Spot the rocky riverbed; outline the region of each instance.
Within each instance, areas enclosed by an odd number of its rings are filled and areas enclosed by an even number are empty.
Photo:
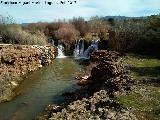
[[[28,73],[36,70],[40,68],[44,65],[47,65],[51,63],[51,62],[55,57],[56,50],[54,47],[50,46],[46,46],[30,45],[17,45],[5,44],[1,44],[0,47],[0,102],[7,101],[11,99],[12,99],[13,96],[15,96],[14,92],[13,92],[15,88],[17,88],[22,80],[23,80],[21,77],[26,75]]]
[[[63,94],[66,98],[66,102],[62,104],[58,105],[48,105],[43,116],[38,117],[37,120],[92,120],[137,120],[136,116],[133,114],[131,109],[125,108],[120,104],[116,101],[116,96],[117,94],[121,94],[132,89],[133,81],[128,75],[127,72],[124,67],[123,62],[123,58],[121,54],[117,52],[111,51],[95,51],[91,56],[91,61],[92,61],[88,67],[89,69],[90,67],[90,72],[83,76],[77,77],[77,84],[82,87],[81,88],[75,91],[71,92],[67,92]]]

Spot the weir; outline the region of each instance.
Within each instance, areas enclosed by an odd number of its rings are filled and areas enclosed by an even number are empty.
[[[77,59],[82,59],[80,58],[85,59],[89,59],[89,56],[93,51],[98,50],[98,44],[100,40],[98,39],[92,40],[90,45],[89,45],[87,49],[85,49],[85,42],[84,44],[85,40],[83,38],[79,38],[81,39],[75,41],[75,45],[73,46],[75,46],[73,52],[73,57]],[[58,53],[57,58],[63,58],[67,57],[65,55],[65,49],[61,41],[58,41],[58,45],[56,45],[57,47]],[[50,39],[50,42],[53,46],[54,44],[55,46],[53,38],[51,41]]]

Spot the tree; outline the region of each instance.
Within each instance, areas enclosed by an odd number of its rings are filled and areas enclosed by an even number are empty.
[[[109,27],[106,21],[101,18],[97,16],[94,16],[93,18],[92,16],[89,23],[91,28],[91,33],[93,33],[96,37],[96,34],[98,38],[99,36],[100,40],[107,40],[108,38],[108,33]]]
[[[149,17],[149,28],[155,30],[156,30],[160,29],[160,15],[153,15]]]
[[[5,27],[7,24],[11,24],[15,23],[15,22],[12,16],[8,15],[4,16],[5,15],[0,15],[0,36],[2,36],[2,32]],[[3,39],[3,38],[2,37],[2,39]]]
[[[6,24],[4,25],[8,24],[12,24],[15,23],[14,18],[12,16],[8,15],[4,16],[5,15],[0,15],[0,24]]]
[[[137,43],[140,41],[142,36],[146,30],[146,24],[143,20],[137,21],[136,21],[133,19],[128,20],[124,19],[126,20],[117,20],[116,19],[115,24],[112,28],[112,29],[114,32],[114,36],[111,37],[109,41],[109,45],[112,49],[120,51],[127,51],[132,49],[136,49],[134,48],[137,47]]]
[[[52,22],[54,23],[49,23],[46,27],[44,32],[46,36],[51,37],[54,39],[57,39],[55,34],[55,30],[56,31],[61,27],[63,23],[61,22]]]
[[[70,20],[70,23],[74,25],[75,29],[79,31],[80,32],[80,36],[83,37],[89,32],[89,27],[88,23],[83,19],[85,18],[79,17],[77,18],[72,18],[74,19]]]
[[[66,44],[70,44],[71,43],[78,38],[80,34],[79,31],[77,31],[73,25],[69,23],[63,23],[57,31],[55,31],[55,34],[56,38],[60,40],[65,42]]]
[[[137,43],[137,47],[139,44],[138,50],[143,52],[144,53],[155,55],[160,55],[159,50],[160,52],[160,15],[154,15],[153,17],[153,15],[149,17],[148,22],[146,26],[147,26],[147,30],[146,31],[143,35],[142,39]]]
[[[26,26],[28,27],[24,27],[30,31],[35,32],[39,31],[44,33],[47,25],[49,24],[45,22],[39,22],[37,23],[31,23],[28,25]]]

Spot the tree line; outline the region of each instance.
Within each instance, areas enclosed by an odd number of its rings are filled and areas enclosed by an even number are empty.
[[[158,52],[160,49],[160,15],[153,15],[145,18],[146,19],[139,18],[121,19],[117,19],[101,17],[96,16],[92,17],[87,21],[82,17],[75,18],[68,20],[60,20],[49,23],[46,22],[30,23],[27,25],[23,26],[19,24],[15,24],[12,17],[8,16],[0,16],[0,34],[3,43],[22,44],[38,44],[43,45],[47,44],[47,39],[50,38],[54,40],[60,41],[66,45],[69,49],[74,42],[80,38],[83,38],[87,43],[94,39],[100,39],[100,49],[108,49],[126,52],[130,51],[135,52],[142,53],[159,54]]]

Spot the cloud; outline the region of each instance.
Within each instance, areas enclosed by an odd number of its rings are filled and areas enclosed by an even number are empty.
[[[0,4],[0,13],[6,14],[7,13],[15,17],[18,22],[28,22],[47,21],[52,21],[55,19],[61,19],[66,18],[68,19],[74,17],[81,16],[87,19],[88,18],[92,16],[98,15],[100,16],[115,15],[134,16],[143,16],[160,13],[160,1],[158,0],[77,0],[77,4],[68,5],[70,4],[60,5],[54,4],[50,6],[48,5],[43,4],[39,5],[24,5],[26,6],[18,5],[4,5]],[[47,0],[50,1],[58,2],[61,0]],[[42,4],[46,0],[39,0]],[[28,1],[26,0],[20,0],[23,1]],[[19,0],[14,0],[17,1]]]

